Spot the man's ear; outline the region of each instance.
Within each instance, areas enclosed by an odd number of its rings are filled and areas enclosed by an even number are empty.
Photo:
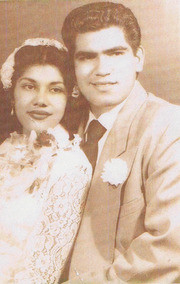
[[[137,48],[136,57],[136,61],[137,59],[136,66],[136,70],[137,72],[141,72],[143,69],[145,54],[144,48],[140,45],[138,49]]]

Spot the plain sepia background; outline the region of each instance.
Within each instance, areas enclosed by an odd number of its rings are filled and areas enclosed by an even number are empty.
[[[142,34],[142,43],[146,52],[146,56],[144,70],[139,79],[143,86],[149,91],[173,103],[180,104],[179,70],[180,54],[180,0],[114,0],[113,2],[121,3],[130,8],[137,18],[141,28]],[[22,0],[8,1],[0,1],[0,66],[4,62],[8,55],[26,39],[34,37],[47,37],[61,40],[61,27],[66,15],[75,7],[88,3],[98,1],[78,0],[52,0],[26,1]]]

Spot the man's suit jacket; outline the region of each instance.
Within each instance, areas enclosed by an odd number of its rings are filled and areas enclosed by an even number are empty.
[[[80,228],[71,257],[69,276],[70,283],[114,283],[176,283],[180,282],[180,114],[179,107],[170,104],[146,92],[138,82],[120,111],[111,131],[108,136],[104,146],[98,163],[95,169]],[[102,180],[101,176],[105,162],[112,158],[119,158],[126,162],[128,169],[128,175],[125,182],[116,187]],[[85,121],[80,128],[80,132],[83,133]]]

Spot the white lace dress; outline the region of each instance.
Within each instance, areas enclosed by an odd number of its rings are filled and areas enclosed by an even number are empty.
[[[84,154],[79,148],[78,137],[70,144],[66,132],[59,127],[51,130],[40,139],[36,139],[36,135],[33,131],[29,138],[15,133],[0,146],[0,283],[24,283],[29,284],[36,283],[57,283],[66,260],[74,241],[79,226],[91,176],[91,167]]]

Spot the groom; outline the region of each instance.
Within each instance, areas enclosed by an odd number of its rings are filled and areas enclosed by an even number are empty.
[[[65,20],[62,31],[63,39],[69,50],[74,67],[77,84],[82,94],[89,103],[89,112],[81,121],[79,130],[84,138],[84,149],[94,168],[94,173],[81,224],[70,260],[66,267],[63,281],[70,279],[68,283],[176,283],[180,281],[180,121],[180,109],[149,93],[147,93],[137,80],[138,74],[143,69],[144,51],[141,45],[141,32],[136,19],[129,9],[120,4],[109,2],[99,2],[82,6],[72,11]],[[101,133],[97,139],[97,133]]]

